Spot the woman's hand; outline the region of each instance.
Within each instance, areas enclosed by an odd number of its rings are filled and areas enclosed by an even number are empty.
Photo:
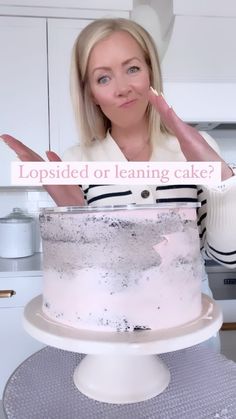
[[[83,194],[80,187],[76,185],[44,185],[44,188],[49,194],[58,206],[80,206],[84,205],[84,199]],[[5,134],[0,137],[16,154],[21,161],[30,162],[37,162],[44,161],[42,157],[26,146],[21,142],[13,137]],[[60,162],[61,160],[59,156],[55,153],[51,151],[47,151],[46,154],[49,161]]]
[[[176,114],[172,108],[168,105],[162,95],[158,95],[156,91],[155,92],[153,88],[149,89],[148,97],[150,102],[155,108],[158,112],[161,119],[164,123],[177,138],[179,142],[182,151],[187,161],[220,161],[222,164],[222,180],[225,180],[234,175],[231,169],[227,164],[210,146],[207,142],[196,129],[183,122]]]

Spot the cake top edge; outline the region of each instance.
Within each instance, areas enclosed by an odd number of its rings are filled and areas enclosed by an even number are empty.
[[[131,210],[139,210],[165,208],[175,209],[182,208],[197,208],[201,206],[200,202],[174,202],[164,203],[162,202],[158,203],[154,204],[138,204],[118,205],[96,206],[72,206],[52,207],[48,207],[40,208],[40,213],[43,215],[53,213],[82,213],[103,212]]]

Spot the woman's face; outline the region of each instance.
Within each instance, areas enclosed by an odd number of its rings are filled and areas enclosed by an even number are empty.
[[[124,128],[135,125],[145,117],[145,113],[148,103],[147,95],[150,85],[149,69],[145,61],[142,50],[134,38],[128,33],[124,31],[114,33],[108,37],[98,42],[94,47],[91,52],[88,64],[88,79],[93,99],[110,121],[114,125]]]

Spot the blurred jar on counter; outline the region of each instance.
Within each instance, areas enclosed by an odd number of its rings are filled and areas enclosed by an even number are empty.
[[[24,213],[22,209],[18,208],[13,208],[13,211],[5,217],[0,218],[0,257],[5,258],[20,258],[30,256],[35,253],[35,242],[34,238],[35,226],[35,222],[34,218]]]

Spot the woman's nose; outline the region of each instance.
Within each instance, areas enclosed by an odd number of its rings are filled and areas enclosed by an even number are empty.
[[[124,96],[128,94],[131,90],[131,88],[128,82],[125,78],[126,77],[119,77],[121,78],[116,78],[115,83],[115,94],[118,96]]]

